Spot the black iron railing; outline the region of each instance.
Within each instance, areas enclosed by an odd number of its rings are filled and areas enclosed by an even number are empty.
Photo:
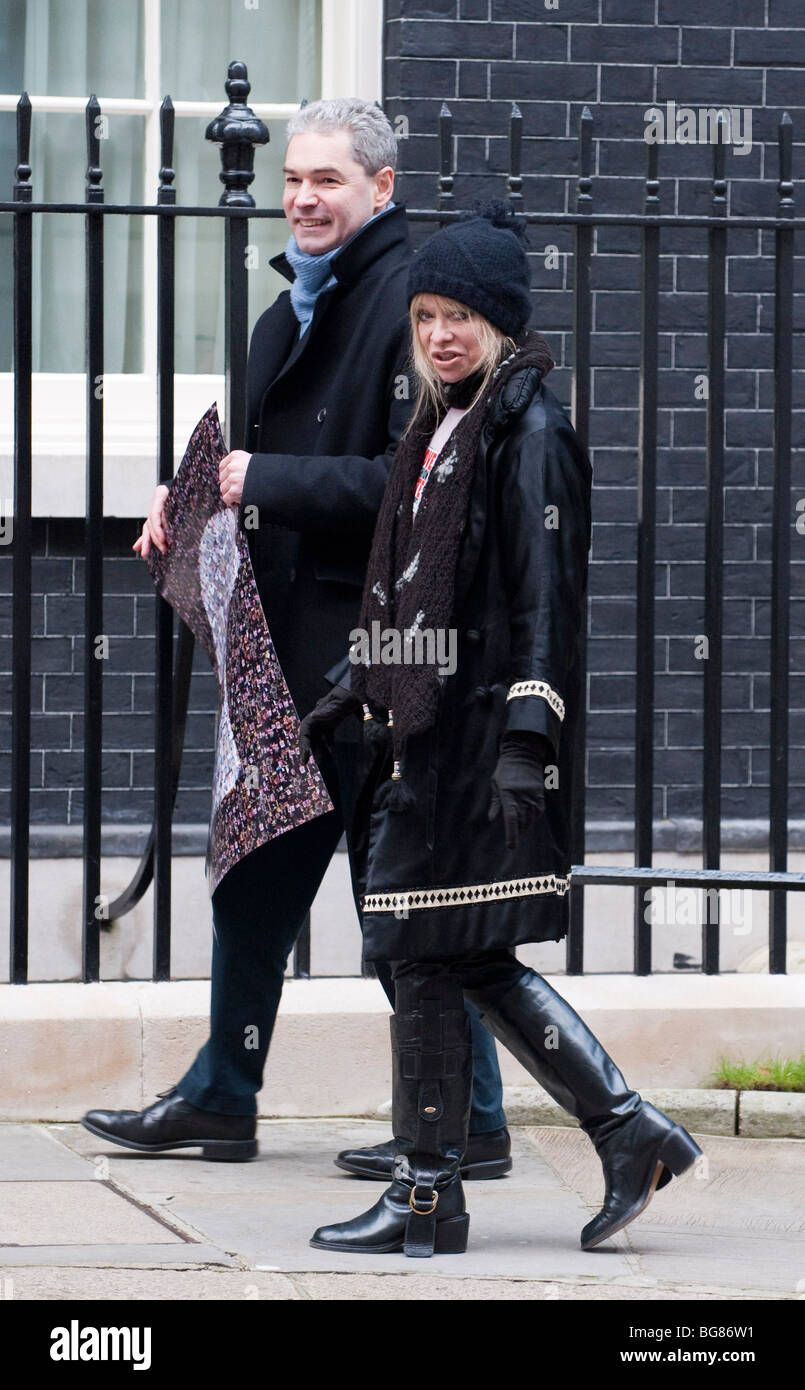
[[[580,119],[578,188],[574,213],[523,213],[530,224],[573,227],[575,272],[572,419],[581,442],[590,448],[592,281],[595,228],[632,225],[642,231],[642,293],[638,480],[635,831],[635,867],[585,865],[585,725],[579,726],[573,803],[571,917],[565,964],[570,974],[584,971],[584,884],[621,884],[634,886],[634,971],[648,975],[652,966],[647,890],[661,884],[706,888],[702,970],[719,972],[719,890],[738,889],[770,892],[769,969],[786,972],[786,892],[805,889],[805,875],[787,873],[792,380],[794,238],[805,222],[793,216],[792,123],[786,113],[780,124],[777,216],[728,216],[722,117],[713,149],[712,212],[708,215],[666,214],[659,209],[659,145],[647,145],[645,211],[633,214],[593,211],[592,115],[586,106]],[[232,63],[226,85],[230,103],[206,131],[221,147],[223,193],[217,206],[178,206],[173,185],[173,108],[168,97],[161,107],[161,171],[155,205],[105,204],[97,133],[98,101],[91,96],[86,109],[88,164],[85,203],[34,203],[29,158],[32,107],[24,94],[17,107],[18,155],[13,201],[0,203],[0,212],[13,215],[15,419],[13,566],[13,703],[11,862],[11,980],[27,980],[31,701],[31,522],[32,218],[66,212],[85,219],[86,269],[87,481],[86,508],[86,634],[103,632],[103,393],[96,388],[103,375],[103,229],[105,216],[157,216],[157,276],[158,481],[170,479],[173,470],[174,242],[177,216],[225,218],[226,413],[230,448],[245,443],[248,302],[245,252],[249,218],[283,218],[282,208],[257,209],[249,193],[255,147],[269,136],[245,102],[250,90],[244,63]],[[670,227],[707,228],[709,269],[705,624],[709,647],[704,673],[703,869],[684,871],[653,866],[654,587],[658,394],[659,272],[662,230]],[[741,228],[775,230],[773,554],[771,600],[770,864],[767,872],[721,871],[722,654],[726,271],[729,232]],[[84,733],[83,979],[99,979],[101,921],[125,916],[154,881],[153,979],[170,979],[171,907],[171,821],[179,779],[194,639],[181,623],[175,670],[173,610],[157,597],[154,817],[145,852],[128,889],[104,910],[101,889],[102,666],[86,641]],[[439,117],[440,170],[434,208],[407,210],[410,221],[445,224],[454,218],[452,115],[444,104]],[[509,121],[508,199],[522,212],[521,115],[515,104]],[[299,977],[310,974],[309,923],[295,948],[294,969]]]

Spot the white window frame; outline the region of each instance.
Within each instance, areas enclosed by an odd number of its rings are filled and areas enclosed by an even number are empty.
[[[155,481],[156,424],[157,218],[144,217],[143,336],[144,372],[104,374],[105,515],[136,516],[143,513]],[[32,382],[34,458],[32,508],[34,516],[83,516],[85,512],[85,373],[34,373]],[[383,0],[322,0],[322,97],[353,95],[369,100],[382,100]],[[103,114],[139,114],[145,118],[144,202],[155,201],[159,180],[160,156],[159,112],[163,96],[160,72],[161,0],[144,0],[145,95],[142,99],[97,95]],[[222,374],[175,374],[175,433],[177,462],[190,431],[211,400],[217,398],[222,419],[224,410],[224,379]],[[11,500],[13,488],[13,373],[0,373],[0,495]],[[82,113],[89,97],[63,97],[29,93],[33,112]],[[224,93],[220,101],[173,101],[177,121],[187,117],[213,119],[226,103]],[[264,120],[287,120],[298,108],[296,103],[251,103],[254,113]],[[18,94],[0,94],[0,110],[16,111]]]

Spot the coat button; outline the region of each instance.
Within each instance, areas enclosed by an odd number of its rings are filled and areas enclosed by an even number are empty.
[[[296,578],[296,571],[295,567],[292,567],[289,572],[289,579],[292,584]]]
[[[466,631],[466,637],[467,641],[473,644],[477,644],[481,639],[481,635],[479,631],[475,629],[470,629]]]
[[[322,407],[319,411],[317,415],[317,422],[321,424],[324,420],[326,416],[326,407]]]

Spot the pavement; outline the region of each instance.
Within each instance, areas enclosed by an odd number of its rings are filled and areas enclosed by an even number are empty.
[[[307,1243],[315,1227],[359,1214],[380,1197],[383,1185],[354,1178],[336,1169],[331,1160],[340,1147],[390,1138],[388,1123],[340,1119],[260,1121],[258,1158],[248,1163],[215,1163],[190,1150],[164,1156],[140,1154],[100,1141],[77,1124],[0,1124],[0,1297],[18,1300],[122,1299],[193,1300],[619,1300],[796,1300],[805,1294],[805,1141],[694,1134],[704,1154],[694,1167],[659,1191],[640,1217],[594,1252],[579,1250],[579,1230],[601,1206],[604,1177],[594,1149],[580,1129],[556,1126],[513,1128],[513,1173],[501,1180],[464,1185],[472,1222],[467,1253],[415,1261],[400,1255],[359,1256],[315,1250]]]

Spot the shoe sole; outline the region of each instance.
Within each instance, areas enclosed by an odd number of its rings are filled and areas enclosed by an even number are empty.
[[[643,1212],[654,1195],[664,1167],[667,1167],[671,1176],[679,1176],[694,1164],[698,1157],[702,1156],[702,1151],[683,1127],[674,1124],[660,1146],[653,1176],[646,1196],[640,1205],[629,1211],[621,1221],[614,1225],[608,1227],[591,1241],[581,1244],[581,1248],[586,1251],[594,1248],[621,1230]]]
[[[512,1170],[513,1162],[510,1156],[509,1158],[472,1164],[460,1168],[461,1181],[476,1180],[490,1180],[504,1176]],[[336,1158],[334,1163],[338,1168],[359,1178],[390,1183],[393,1177],[391,1169],[387,1172],[365,1169]]]
[[[109,1134],[82,1119],[81,1123],[87,1131],[107,1142],[126,1148],[141,1152],[158,1153],[187,1148],[202,1148],[201,1157],[215,1161],[246,1161],[256,1156],[258,1152],[258,1140],[238,1141],[191,1139],[160,1144],[144,1144]]]

